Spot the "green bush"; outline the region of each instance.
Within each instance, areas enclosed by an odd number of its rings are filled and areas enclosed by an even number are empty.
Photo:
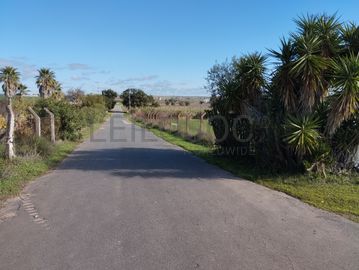
[[[114,91],[110,89],[102,91],[102,96],[104,97],[105,103],[108,109],[108,110],[112,110],[116,104],[115,98],[117,97],[117,93]]]
[[[37,102],[36,107],[38,111],[41,116],[46,116],[46,114],[43,110],[46,106],[50,111],[54,113],[56,121],[57,131],[58,132],[57,136],[63,140],[69,140],[74,141],[78,140],[82,138],[81,130],[82,126],[79,110],[79,108],[71,104],[64,100],[42,99]]]
[[[93,107],[82,107],[80,110],[80,116],[82,124],[82,126],[89,126],[93,124],[102,122],[104,118],[106,115],[107,110],[106,107],[100,104],[97,104]]]
[[[82,97],[81,105],[71,103],[65,100],[43,99],[38,100],[35,106],[35,109],[41,117],[47,117],[47,115],[43,108],[47,108],[55,114],[56,137],[65,140],[76,141],[82,139],[82,134],[81,129],[96,123],[102,122],[107,113],[106,101],[102,95],[88,95]]]

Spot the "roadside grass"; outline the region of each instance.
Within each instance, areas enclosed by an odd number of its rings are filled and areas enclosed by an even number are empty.
[[[200,131],[200,119],[190,119],[188,123],[188,131],[189,135],[197,135]],[[212,128],[209,123],[207,119],[204,119],[203,121],[202,132],[203,132],[210,134],[214,139],[214,134]],[[178,128],[182,133],[186,132],[186,119],[180,119]]]
[[[359,174],[343,175],[337,175],[329,174],[326,179],[315,174],[293,175],[288,174],[284,175],[276,175],[265,172],[255,167],[251,164],[240,163],[236,160],[226,157],[215,155],[212,147],[188,141],[174,133],[157,129],[152,127],[146,127],[157,136],[171,143],[179,146],[212,164],[216,165],[230,172],[239,177],[249,180],[267,187],[276,190],[286,193],[316,207],[339,214],[358,223],[359,221]],[[137,124],[144,126],[143,122]]]
[[[45,157],[38,155],[20,156],[12,161],[8,161],[0,157],[0,208],[5,200],[11,197],[19,195],[26,184],[28,182],[44,174],[55,167],[75,149],[78,144],[83,141],[76,142],[68,141],[58,141],[54,146],[49,155]],[[87,127],[82,130],[83,138],[85,139],[89,137],[92,130],[98,129],[103,123],[97,123],[91,128]],[[3,156],[5,145],[0,145],[0,155]]]

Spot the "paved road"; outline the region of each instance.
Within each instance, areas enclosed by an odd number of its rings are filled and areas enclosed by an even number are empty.
[[[283,194],[237,178],[146,132],[123,121],[121,114],[116,114],[112,119],[113,125],[122,129],[114,129],[111,136],[109,120],[95,135],[94,140],[85,142],[55,170],[41,177],[26,188],[15,217],[8,219],[0,224],[0,269],[45,269],[101,269],[131,270],[192,269],[239,269],[243,270],[268,269],[359,269],[359,225],[340,217],[311,207]]]

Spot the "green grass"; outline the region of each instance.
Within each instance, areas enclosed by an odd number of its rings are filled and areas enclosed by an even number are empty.
[[[61,161],[70,153],[71,153],[77,144],[74,142],[61,142],[55,145],[54,149],[48,158],[42,158],[38,156],[30,157],[21,157],[17,158],[13,161],[7,161],[3,159],[0,159],[0,171],[2,171],[2,176],[0,179],[0,203],[9,197],[18,195],[21,191],[26,183],[31,180],[38,176],[43,174],[50,169],[54,167]]]
[[[354,221],[359,222],[359,175],[328,175],[326,180],[314,174],[302,175],[274,175],[260,170],[248,164],[240,163],[236,160],[213,154],[213,147],[202,145],[187,141],[183,138],[175,134],[165,131],[159,130],[155,128],[148,128],[151,132],[169,142],[179,146],[195,154],[210,163],[218,166],[228,171],[241,178],[247,179],[272,189],[286,193],[303,201],[313,206],[342,215]]]
[[[12,161],[7,161],[0,157],[0,206],[8,198],[19,195],[26,183],[45,173],[56,166],[69,154],[73,151],[80,142],[65,141],[61,141],[56,143],[49,156],[45,158],[38,155],[26,157],[18,157]],[[82,130],[83,137],[85,139],[89,137],[91,128],[87,127]],[[0,145],[0,154],[2,154],[4,150],[4,145]],[[97,129],[102,123],[98,123],[94,125],[93,129]]]
[[[198,134],[200,131],[200,119],[190,119],[188,122],[188,133],[193,136]],[[214,139],[214,135],[213,130],[209,123],[207,119],[204,119],[203,121],[202,132],[209,133]],[[183,132],[184,134],[186,131],[186,119],[180,119],[179,124],[179,131]]]

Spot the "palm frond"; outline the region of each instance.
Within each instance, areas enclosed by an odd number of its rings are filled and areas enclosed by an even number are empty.
[[[342,122],[348,119],[359,110],[359,55],[355,56],[352,54],[349,56],[341,57],[337,60],[333,62],[333,78],[332,83],[334,90],[334,94],[331,98],[330,110],[326,129],[328,134],[332,135]]]

